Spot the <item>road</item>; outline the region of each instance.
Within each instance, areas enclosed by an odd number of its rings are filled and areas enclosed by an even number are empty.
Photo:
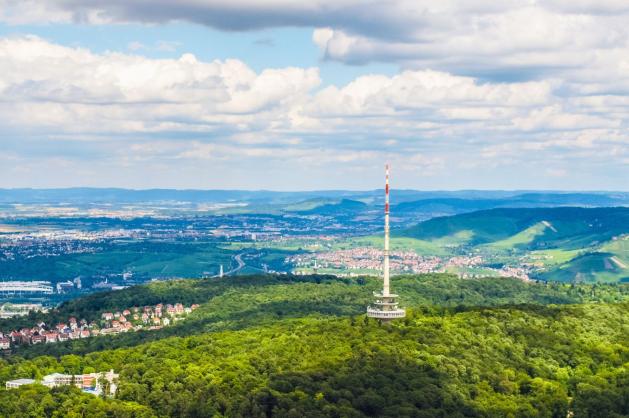
[[[234,256],[234,260],[236,261],[238,265],[234,268],[228,271],[223,273],[223,276],[226,276],[237,273],[239,271],[243,268],[244,268],[246,264],[245,263],[242,259],[242,256],[246,253],[241,253]],[[214,277],[219,277],[218,273],[217,275],[213,276]]]

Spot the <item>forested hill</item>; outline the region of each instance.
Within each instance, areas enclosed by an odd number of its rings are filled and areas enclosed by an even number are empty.
[[[331,275],[256,275],[201,279],[171,280],[130,287],[119,291],[96,293],[65,302],[46,314],[33,312],[28,316],[0,320],[0,332],[25,327],[37,322],[53,323],[66,321],[70,317],[82,318],[89,321],[98,320],[103,312],[121,310],[135,306],[144,306],[162,303],[204,304],[216,314],[220,313],[233,321],[237,317],[247,319],[245,315],[235,313],[252,309],[258,314],[302,316],[311,313],[339,315],[360,315],[372,298],[372,292],[380,286],[380,280],[371,277],[341,278]],[[629,298],[629,286],[608,284],[580,285],[553,283],[526,283],[519,280],[493,277],[476,280],[461,280],[454,275],[444,274],[395,276],[395,290],[404,293],[404,302],[410,306],[432,306],[453,308],[463,306],[494,306],[524,304],[571,304],[589,302],[619,302]]]
[[[629,233],[629,207],[599,208],[558,207],[556,208],[506,208],[485,210],[448,217],[434,218],[403,231],[400,235],[426,240],[440,239],[467,232],[469,245],[485,244],[506,239],[541,223],[546,227],[526,245],[533,246],[542,243],[547,247],[558,246],[565,248],[577,248],[588,243],[606,241],[617,235]]]
[[[359,417],[363,416],[468,417],[518,416],[559,417],[619,417],[629,415],[629,349],[626,343],[626,322],[629,312],[628,291],[625,285],[530,284],[508,279],[463,280],[447,275],[394,277],[393,286],[408,310],[408,317],[385,328],[362,314],[379,280],[371,278],[340,279],[330,276],[261,276],[157,283],[76,300],[51,313],[48,320],[70,314],[96,317],[104,310],[162,302],[202,303],[200,308],[168,331],[130,333],[114,337],[100,337],[49,346],[41,353],[29,349],[6,357],[0,364],[0,384],[9,379],[40,376],[54,371],[72,373],[113,368],[120,373],[119,391],[115,400],[102,400],[69,388],[49,389],[36,385],[8,391],[0,390],[0,416],[75,416],[150,417],[154,416],[229,417]]]
[[[531,276],[538,279],[568,282],[629,282],[629,207],[590,208],[570,207],[551,208],[513,208],[492,209],[445,217],[434,218],[407,229],[396,231],[395,235],[402,242],[410,237],[418,247],[429,248],[429,253],[466,254],[474,253],[485,258],[518,265],[523,260],[536,267]]]

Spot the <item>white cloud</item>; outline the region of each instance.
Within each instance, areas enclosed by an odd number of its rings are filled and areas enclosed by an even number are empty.
[[[138,41],[132,41],[127,45],[127,49],[131,51],[138,51],[146,48],[146,46],[142,43]]]
[[[340,169],[355,173],[387,159],[412,178],[440,178],[457,172],[465,182],[471,171],[523,168],[534,164],[555,172],[566,171],[566,179],[575,173],[563,165],[555,168],[558,161],[621,167],[629,155],[629,139],[624,128],[629,116],[629,94],[589,94],[558,78],[523,82],[491,82],[434,70],[407,70],[393,76],[373,74],[356,78],[345,86],[321,88],[318,69],[288,67],[254,71],[241,60],[204,61],[186,52],[177,59],[152,59],[138,55],[108,52],[99,54],[86,49],[63,46],[32,36],[0,39],[0,143],[15,159],[26,158],[31,165],[37,158],[48,158],[68,173],[73,164],[85,171],[89,158],[128,170],[141,166],[164,171],[173,163],[177,166],[246,166],[247,170],[259,170],[259,178],[278,175],[273,167],[286,165],[296,170]],[[323,176],[316,183],[335,179]]]
[[[457,76],[446,73],[427,70],[425,71],[406,71],[392,77],[377,75],[360,77],[341,89],[333,86],[326,88],[318,94],[321,113],[329,113],[333,112],[341,114],[356,113],[376,113],[416,109],[435,108],[436,105],[482,107],[497,106],[501,107],[541,105],[549,101],[551,93],[551,84],[546,82],[504,83],[487,83],[481,84],[472,78]]]
[[[0,97],[5,111],[1,117],[7,124],[46,125],[47,129],[76,130],[148,131],[169,130],[210,129],[215,123],[250,122],[248,114],[266,112],[266,124],[274,122],[273,109],[291,104],[320,83],[318,70],[297,68],[267,69],[258,75],[240,60],[200,62],[192,54],[184,54],[178,59],[148,59],[140,56],[115,53],[95,54],[83,49],[63,47],[32,36],[21,38],[0,38],[0,61],[3,71],[0,75]],[[106,121],[105,126],[96,120]]]
[[[312,39],[320,48],[325,58],[350,63],[364,63],[376,61],[397,62],[407,68],[429,68],[493,78],[536,78],[541,76],[558,75],[570,79],[580,73],[582,68],[592,69],[601,74],[608,74],[610,58],[629,53],[629,28],[626,24],[629,13],[617,15],[599,15],[563,12],[547,9],[539,4],[529,5],[523,3],[508,10],[481,12],[468,12],[462,7],[445,10],[439,9],[439,2],[434,2],[435,7],[426,6],[423,17],[407,27],[404,38],[392,39],[378,36],[367,32],[356,32],[342,26],[316,29]]]
[[[580,83],[599,76],[604,82],[613,74],[627,80],[626,71],[614,67],[629,54],[629,3],[623,0],[532,0],[528,1],[450,0],[435,1],[431,0],[315,0],[304,2],[288,0],[259,1],[251,0],[235,0],[227,2],[216,0],[155,0],[150,2],[134,0],[0,0],[0,20],[10,23],[75,22],[101,24],[137,22],[153,24],[185,21],[228,31],[243,31],[275,27],[310,27],[314,29],[313,39],[327,59],[351,63],[362,63],[376,61],[397,62],[406,68],[426,68],[493,79],[514,77],[532,79],[557,74]]]

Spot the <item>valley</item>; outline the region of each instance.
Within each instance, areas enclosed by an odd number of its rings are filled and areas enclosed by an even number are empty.
[[[178,204],[179,212],[156,212],[146,217],[146,208],[136,213],[123,202],[109,206],[112,212],[89,216],[99,203],[74,202],[72,206],[85,207],[85,214],[78,214],[66,206],[57,206],[58,215],[42,217],[40,212],[50,204],[35,202],[3,214],[0,238],[0,279],[6,282],[47,281],[54,291],[49,295],[20,292],[0,295],[4,302],[41,304],[48,308],[62,301],[93,292],[118,289],[150,281],[197,277],[210,277],[225,274],[293,273],[300,274],[322,273],[349,276],[378,274],[380,267],[382,205],[376,196],[347,192],[339,199],[321,192],[324,197],[303,199],[302,194],[282,194],[266,200],[254,194],[249,200]],[[624,195],[534,194],[470,199],[449,197],[411,200],[418,196],[401,190],[402,202],[392,206],[392,227],[393,271],[398,274],[442,272],[453,273],[465,278],[492,276],[531,280],[571,282],[627,282],[629,275],[629,207],[585,207],[557,206],[565,203],[597,201],[601,204],[623,202]],[[155,202],[134,202],[134,208],[155,207]],[[231,204],[240,208],[240,213],[225,213],[225,207]],[[517,207],[525,202],[535,207]],[[162,208],[176,203],[161,202]],[[198,212],[200,204],[205,212]]]

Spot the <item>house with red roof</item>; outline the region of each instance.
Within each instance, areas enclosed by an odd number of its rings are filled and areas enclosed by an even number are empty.
[[[33,344],[37,344],[46,342],[46,337],[42,335],[33,335],[31,338],[31,343]]]
[[[10,339],[6,338],[0,338],[0,349],[6,350],[10,349],[11,343]]]

